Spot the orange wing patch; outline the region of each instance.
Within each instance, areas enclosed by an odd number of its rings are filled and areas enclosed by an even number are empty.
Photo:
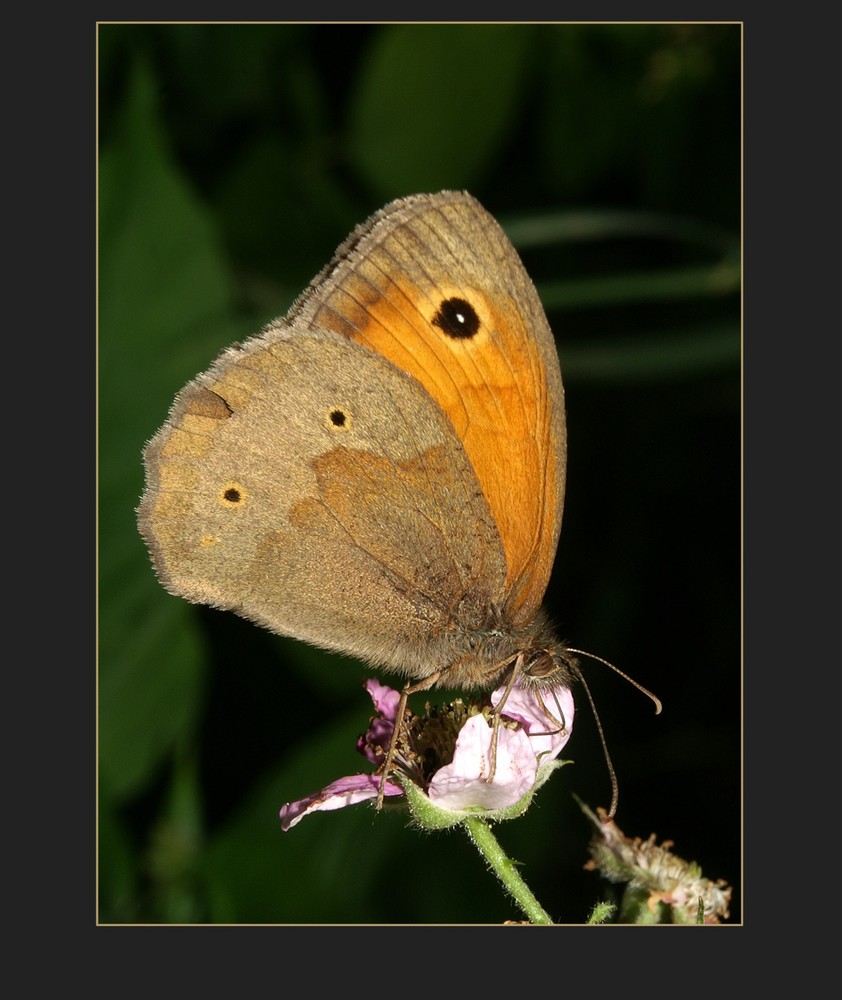
[[[542,599],[553,563],[557,533],[556,497],[546,497],[547,487],[558,483],[557,456],[551,433],[551,409],[547,394],[546,373],[534,340],[527,333],[521,313],[507,294],[497,294],[494,299],[475,288],[409,280],[402,273],[388,278],[386,266],[378,266],[378,247],[328,294],[312,317],[315,325],[336,331],[380,354],[419,382],[449,417],[472,465],[500,532],[507,560],[506,605],[514,620],[531,621]]]

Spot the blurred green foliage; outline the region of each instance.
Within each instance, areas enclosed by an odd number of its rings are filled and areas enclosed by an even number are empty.
[[[612,659],[662,697],[666,713],[655,720],[645,699],[597,665],[587,669],[622,785],[619,821],[630,835],[669,837],[712,878],[740,879],[740,434],[741,30],[738,24],[113,24],[99,25],[99,919],[105,923],[497,923],[518,917],[465,839],[454,833],[421,837],[398,816],[361,807],[315,816],[283,835],[276,820],[279,806],[364,766],[353,745],[370,714],[361,664],[268,635],[247,622],[174,599],[157,584],[134,521],[142,484],[141,448],[163,421],[175,392],[224,348],[284,311],[352,227],[394,196],[466,186],[505,224],[536,283],[557,336],[567,392],[570,460],[565,528],[546,604],[570,641]],[[526,817],[497,831],[541,902],[560,922],[580,923],[610,889],[584,870],[588,830],[569,791],[594,805],[607,804],[608,784],[594,727],[582,705],[568,755],[576,762],[547,785]]]

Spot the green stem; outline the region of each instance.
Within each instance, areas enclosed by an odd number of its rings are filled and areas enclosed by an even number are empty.
[[[497,876],[533,924],[553,924],[552,919],[540,905],[520,875],[515,865],[504,852],[485,821],[475,817],[464,819],[464,824],[469,836],[473,841],[491,869]]]

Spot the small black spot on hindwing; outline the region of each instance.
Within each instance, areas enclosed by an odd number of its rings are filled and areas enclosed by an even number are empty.
[[[237,482],[227,482],[221,489],[219,495],[219,499],[223,506],[230,509],[240,507],[248,500],[248,493],[241,483]]]

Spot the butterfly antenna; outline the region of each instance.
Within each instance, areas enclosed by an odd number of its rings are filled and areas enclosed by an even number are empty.
[[[586,657],[602,663],[611,669],[640,691],[651,699],[655,705],[656,714],[660,714],[662,710],[662,704],[659,698],[616,666],[608,661],[592,653],[576,649],[566,649],[570,653]]]
[[[578,667],[573,668],[586,693],[594,718],[607,765],[612,791],[611,803],[607,816],[608,820],[612,819],[616,813],[618,802],[618,781],[608,749],[600,719],[593,699],[584,677]],[[580,652],[571,650],[570,652]]]
[[[610,756],[599,716],[593,699],[584,677],[579,667],[571,665],[576,675],[583,686],[592,710],[608,769],[612,790],[611,804],[606,819],[611,820],[616,813],[618,801],[618,782]],[[662,710],[662,703],[654,694],[610,662],[594,654],[579,649],[567,649],[566,651],[573,654],[586,657],[599,662],[607,666],[651,699],[655,705],[656,714],[660,714]]]

